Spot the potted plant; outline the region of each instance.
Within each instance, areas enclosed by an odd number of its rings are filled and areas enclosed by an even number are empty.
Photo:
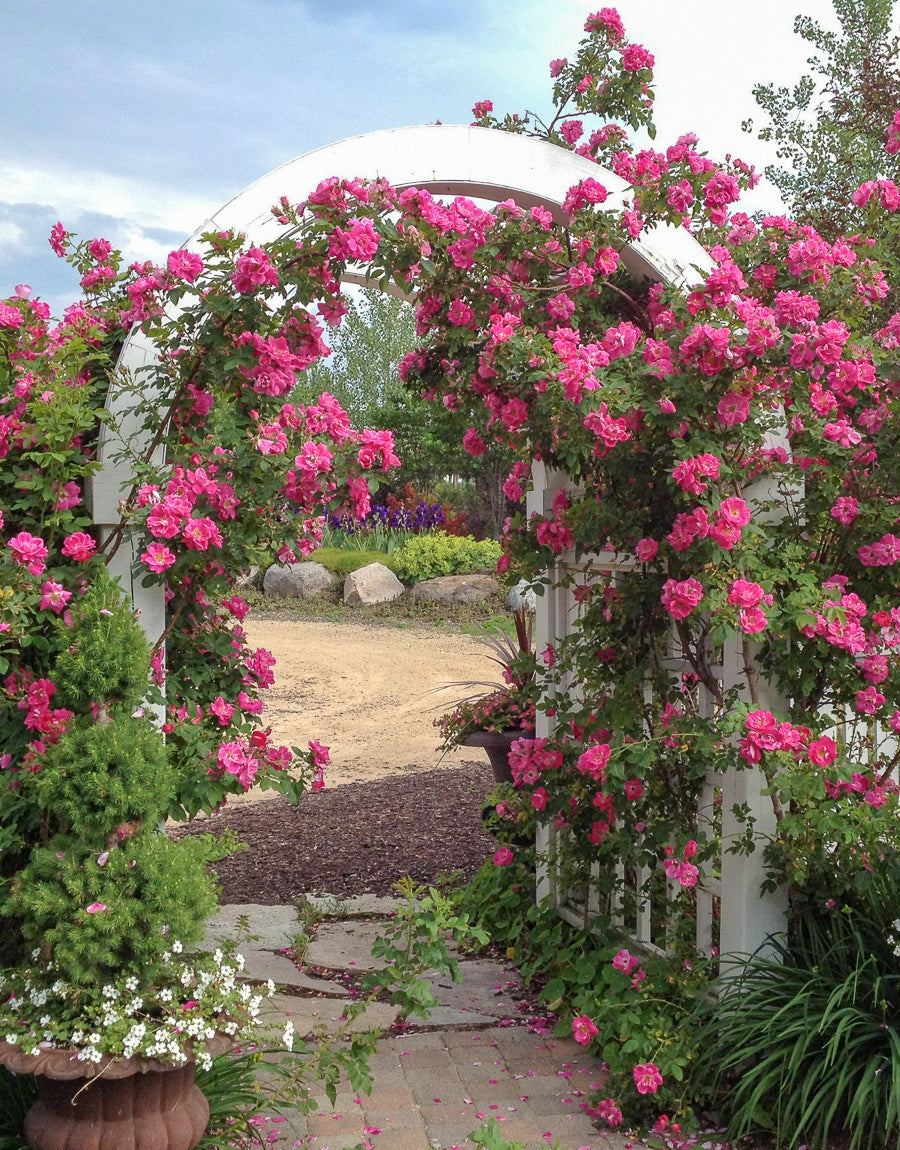
[[[16,965],[0,973],[0,1063],[13,1073],[37,1075],[38,1097],[26,1120],[26,1137],[33,1150],[109,1150],[126,1145],[145,1150],[188,1150],[200,1140],[207,1124],[208,1103],[194,1083],[194,1064],[206,1066],[252,1025],[261,999],[238,979],[240,961],[221,952],[189,958],[185,948],[200,939],[217,899],[204,863],[223,852],[211,839],[187,838],[175,843],[159,830],[175,786],[162,734],[142,705],[149,678],[149,652],[143,633],[117,587],[100,568],[91,584],[72,600],[59,626],[51,678],[32,680],[26,696],[34,729],[46,732],[18,778],[13,800],[20,806],[18,825],[31,825],[34,833],[22,849],[22,863],[0,890],[0,921],[6,939],[19,939]]]
[[[482,641],[493,652],[485,657],[500,666],[503,683],[484,681],[472,681],[449,684],[453,686],[486,687],[490,690],[469,694],[435,722],[442,735],[441,749],[447,751],[461,745],[486,749],[497,782],[512,781],[508,760],[509,749],[516,738],[527,737],[535,730],[535,657],[533,649],[533,616],[525,606],[514,610],[515,639],[501,632],[486,633]]]

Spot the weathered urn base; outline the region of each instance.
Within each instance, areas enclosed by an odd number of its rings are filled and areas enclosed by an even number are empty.
[[[512,775],[508,760],[511,744],[516,740],[523,737],[529,737],[529,732],[518,729],[497,732],[483,731],[472,732],[461,740],[462,745],[482,748],[487,752],[496,782],[512,782]]]
[[[127,1077],[112,1079],[99,1078],[62,1081],[38,1076],[39,1096],[26,1117],[25,1132],[28,1145],[34,1150],[192,1150],[202,1138],[209,1118],[209,1103],[194,1082],[194,1065],[163,1070],[134,1073]]]
[[[21,1048],[0,1042],[0,1063],[14,1074],[33,1074],[38,1088],[38,1097],[25,1118],[25,1136],[30,1150],[192,1150],[202,1138],[209,1120],[209,1103],[195,1082],[195,1062],[174,1066],[138,1056],[126,1059],[104,1056],[99,1063],[79,1061],[71,1050],[45,1048],[32,1055]],[[206,1051],[214,1057],[232,1048],[232,1040],[221,1034],[204,1043]]]

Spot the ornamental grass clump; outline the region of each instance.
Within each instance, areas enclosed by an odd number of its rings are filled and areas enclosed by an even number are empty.
[[[132,611],[123,604],[121,590],[100,570],[94,583],[75,600],[58,624],[58,654],[52,664],[52,677],[30,682],[27,695],[37,728],[49,714],[56,724],[40,758],[19,774],[10,798],[33,825],[35,842],[3,889],[0,910],[8,967],[0,975],[0,1038],[33,1055],[51,1047],[71,1047],[79,1060],[98,1061],[104,1054],[148,1056],[175,1063],[203,1054],[203,1044],[219,1030],[232,1035],[257,1012],[259,998],[237,981],[241,962],[218,954],[188,961],[184,948],[200,940],[217,898],[204,862],[224,852],[209,839],[191,837],[175,843],[158,830],[175,786],[162,734],[142,704],[150,672],[148,645]]]
[[[487,691],[473,693],[465,697],[451,710],[435,721],[442,737],[441,748],[446,751],[464,743],[467,737],[477,732],[499,732],[519,730],[525,737],[534,732],[537,698],[535,684],[536,663],[533,648],[533,617],[527,608],[519,608],[513,613],[515,640],[501,631],[485,629],[481,640],[493,653],[485,656],[500,667],[503,685],[489,681],[465,681],[449,684],[456,687],[488,687]]]
[[[867,895],[840,901],[823,897],[798,909],[791,934],[752,957],[736,977],[722,979],[719,996],[698,1012],[705,1022],[692,1078],[703,1085],[715,1084],[710,1101],[728,1114],[729,1137],[739,1138],[762,1129],[782,1148],[807,1144],[815,1150],[846,1142],[850,1148],[896,1146],[900,1128],[900,1026],[897,1015],[900,989],[900,923],[894,898],[896,861],[873,879]]]

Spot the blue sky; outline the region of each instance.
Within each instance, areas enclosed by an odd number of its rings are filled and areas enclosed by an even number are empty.
[[[314,148],[374,129],[429,122],[468,123],[475,99],[492,98],[498,111],[547,108],[549,59],[574,54],[586,15],[602,5],[579,0],[156,0],[33,0],[4,6],[0,115],[0,298],[24,281],[58,310],[78,294],[74,276],[50,251],[46,238],[57,219],[82,236],[104,235],[133,259],[161,259],[213,211],[268,170]],[[760,166],[772,158],[758,142],[740,132],[740,123],[755,107],[749,92],[754,81],[793,82],[808,53],[790,28],[799,11],[829,22],[829,0],[757,0],[751,7],[720,0],[624,0],[618,6],[630,38],[642,43],[656,55],[658,144],[692,129],[713,157],[731,151]]]

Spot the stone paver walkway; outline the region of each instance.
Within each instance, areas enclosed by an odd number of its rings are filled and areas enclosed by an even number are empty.
[[[395,1028],[379,1041],[371,1063],[374,1090],[368,1095],[341,1088],[333,1107],[322,1090],[314,1092],[320,1111],[306,1117],[289,1114],[278,1128],[282,1147],[301,1147],[305,1150],[349,1150],[361,1144],[380,1150],[471,1150],[468,1135],[492,1117],[498,1121],[504,1138],[521,1142],[530,1150],[546,1150],[557,1139],[562,1150],[623,1150],[641,1145],[613,1131],[599,1132],[579,1107],[592,1094],[592,1084],[602,1082],[602,1064],[571,1040],[538,1033],[525,1026],[512,995],[518,976],[508,967],[487,959],[461,959],[461,984],[435,977],[432,985],[439,1004],[428,1021],[414,1020],[409,1032]],[[268,1007],[273,1024],[290,1017],[298,1034],[308,1034],[319,1025],[337,1026],[350,999],[338,981],[306,975],[280,952],[291,945],[298,928],[295,908],[248,905],[225,907],[212,925],[207,944],[232,935],[241,920],[254,938],[240,944],[249,978],[275,981],[280,989]],[[391,901],[361,898],[342,904],[343,919],[320,924],[306,954],[306,963],[333,971],[373,969],[370,947],[383,922],[354,916],[389,913]],[[394,1008],[375,1002],[356,1026],[390,1028],[396,1019]]]

